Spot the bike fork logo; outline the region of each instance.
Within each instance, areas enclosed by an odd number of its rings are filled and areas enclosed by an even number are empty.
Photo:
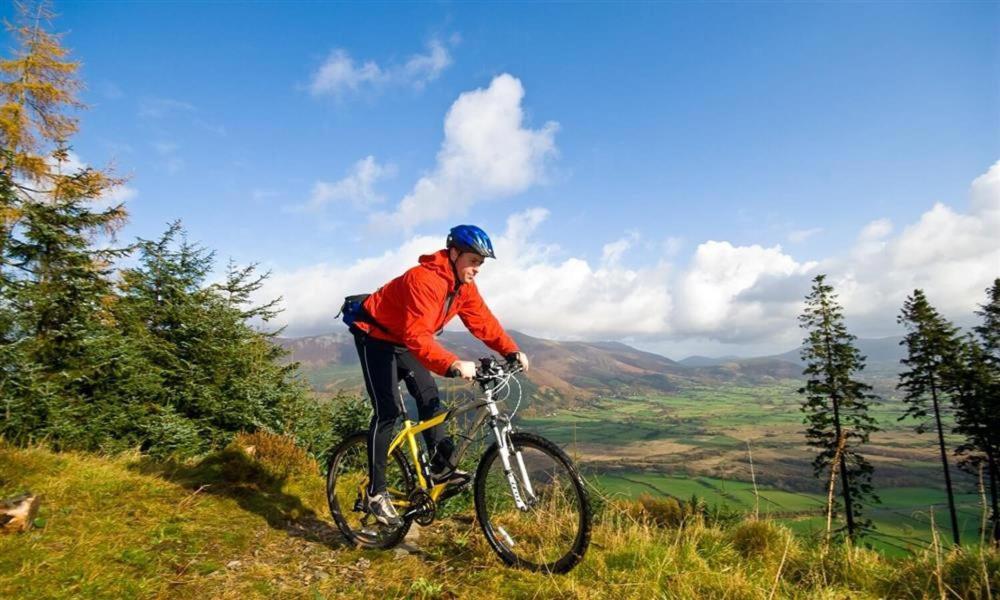
[[[512,471],[508,471],[507,476],[511,491],[515,501],[516,506],[521,510],[525,510],[527,507],[520,494],[517,481]]]

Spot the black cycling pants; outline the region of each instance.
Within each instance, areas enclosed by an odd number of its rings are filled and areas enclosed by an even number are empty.
[[[386,489],[385,474],[388,448],[395,434],[395,422],[403,414],[402,399],[398,384],[400,379],[404,381],[408,391],[416,402],[419,420],[427,420],[441,411],[438,387],[429,371],[405,348],[375,339],[358,331],[355,339],[367,390],[373,409],[368,438],[369,495],[381,494]],[[429,451],[434,457],[435,467],[452,466],[450,462],[453,446],[443,424],[422,432]]]

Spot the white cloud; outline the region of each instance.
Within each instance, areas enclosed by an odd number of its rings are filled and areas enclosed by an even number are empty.
[[[335,49],[313,76],[308,89],[315,96],[333,95],[340,96],[348,92],[356,92],[366,87],[379,88],[394,85],[411,86],[420,90],[428,83],[438,78],[443,71],[453,63],[452,59],[446,47],[437,40],[432,40],[428,45],[426,54],[415,54],[403,63],[383,68],[373,61],[358,63],[344,49]]]
[[[283,295],[285,311],[276,320],[277,325],[287,325],[291,335],[331,331],[340,323],[333,318],[346,295],[370,292],[415,264],[417,256],[438,250],[444,241],[436,237],[414,237],[395,249],[386,252],[379,256],[361,259],[349,264],[323,263],[289,271],[275,271],[260,292],[260,297],[270,299]]]
[[[507,73],[494,78],[488,88],[463,93],[452,105],[445,119],[445,138],[438,153],[436,166],[432,172],[420,179],[392,213],[378,213],[371,216],[372,225],[391,230],[409,230],[421,223],[465,215],[470,207],[479,202],[519,193],[544,180],[546,161],[557,153],[554,138],[559,124],[550,121],[538,130],[524,128],[521,102],[524,96],[524,88],[519,80]]]
[[[410,81],[416,88],[421,89],[429,82],[434,80],[448,67],[453,63],[448,50],[436,40],[432,40],[428,48],[428,53],[424,55],[414,55],[402,66],[400,78],[404,81]]]
[[[879,227],[868,226],[860,238],[850,261],[830,261],[838,278],[846,311],[859,316],[858,322],[875,327],[875,323],[891,321],[907,295],[917,288],[923,289],[934,306],[952,318],[968,320],[974,307],[985,300],[984,290],[1000,272],[1000,160],[983,175],[975,179],[971,187],[969,211],[964,213],[938,202],[914,223],[907,226],[895,237],[887,237],[890,228],[887,222]]]
[[[629,235],[613,242],[605,244],[602,249],[602,264],[609,265],[617,265],[625,253],[639,241],[640,235],[636,232],[631,232]]]
[[[560,257],[559,248],[535,241],[534,234],[548,215],[546,210],[536,208],[511,216],[503,233],[493,238],[499,260],[488,262],[479,279],[479,284],[493,311],[504,318],[505,326],[551,337],[614,337],[622,335],[654,334],[663,330],[670,310],[670,296],[662,285],[669,267],[665,263],[636,271],[604,266],[592,266],[582,259]],[[332,330],[339,325],[332,319],[343,296],[375,289],[415,264],[419,255],[443,248],[443,237],[416,236],[397,248],[378,257],[359,260],[349,265],[323,264],[273,276],[262,292],[262,299],[284,295],[286,312],[281,315],[279,324],[288,325],[290,334]]]
[[[542,241],[540,232],[550,212],[539,207],[511,215],[502,234],[493,236],[499,260],[487,262],[478,280],[486,300],[505,326],[539,336],[566,339],[626,339],[648,345],[660,343],[676,349],[687,340],[705,347],[765,347],[772,351],[794,347],[802,337],[796,319],[815,273],[827,273],[842,301],[853,334],[869,337],[899,332],[894,319],[905,297],[916,287],[923,288],[934,305],[960,324],[974,321],[972,313],[985,298],[984,291],[1000,271],[1000,161],[972,184],[970,209],[964,213],[938,203],[895,235],[889,220],[878,220],[863,226],[853,246],[819,263],[800,261],[780,247],[738,246],[726,241],[706,241],[697,246],[687,265],[673,265],[676,241],[650,242],[631,232],[605,243],[598,263],[571,256],[559,247]],[[278,274],[269,282],[264,298],[284,294],[287,311],[280,317],[292,335],[329,331],[339,326],[332,318],[344,295],[373,290],[415,263],[417,255],[441,248],[443,236],[416,236],[383,255],[344,264],[324,264]],[[646,266],[624,267],[619,259],[631,247],[643,247]]]
[[[126,202],[133,199],[138,195],[138,191],[132,187],[124,184],[112,188],[104,197],[109,201],[114,204]]]
[[[757,286],[807,273],[816,263],[800,263],[782,251],[780,246],[765,248],[758,245],[736,246],[724,241],[707,241],[698,246],[690,266],[678,283],[678,310],[675,316],[678,330],[692,336],[698,335],[737,340],[756,337],[774,327],[774,319],[787,317],[787,307],[773,298],[765,299],[746,294]]]
[[[328,204],[336,202],[346,202],[358,209],[366,209],[385,200],[375,189],[375,184],[381,179],[393,176],[396,171],[395,165],[379,165],[373,156],[369,155],[355,163],[345,177],[335,182],[317,181],[314,185],[309,199],[305,204],[293,207],[294,211],[316,212],[321,210]]]
[[[873,221],[864,227],[859,235],[859,239],[864,242],[871,241],[880,241],[887,237],[892,231],[893,227],[891,221],[883,218]]]
[[[788,235],[789,242],[794,243],[800,243],[822,232],[824,228],[820,228],[813,228],[791,231]]]

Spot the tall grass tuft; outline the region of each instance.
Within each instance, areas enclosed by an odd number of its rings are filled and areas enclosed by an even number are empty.
[[[792,544],[793,538],[791,531],[785,527],[767,520],[747,520],[733,527],[729,532],[729,536],[735,549],[744,558],[769,563],[778,564],[786,550],[793,546],[797,549],[797,544]]]
[[[245,453],[267,469],[275,476],[282,479],[294,475],[307,475],[319,473],[320,469],[318,463],[304,449],[297,445],[295,439],[290,436],[276,434],[265,431],[256,431],[251,433],[241,432],[235,436],[230,446]]]

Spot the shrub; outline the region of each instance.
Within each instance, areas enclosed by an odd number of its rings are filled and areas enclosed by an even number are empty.
[[[287,429],[296,439],[299,445],[322,464],[326,462],[327,455],[338,442],[354,431],[367,429],[371,415],[371,407],[367,399],[358,395],[341,394],[329,399],[322,399],[311,396],[303,398],[295,405],[293,413],[289,416]]]
[[[688,504],[680,502],[672,497],[657,498],[644,493],[635,501],[615,501],[612,505],[633,519],[637,521],[665,528],[677,528],[696,519],[700,521],[701,515]]]
[[[1000,588],[1000,554],[993,552],[980,554],[979,549],[956,548],[940,557],[940,567],[932,550],[927,550],[905,561],[900,561],[896,567],[887,571],[883,587],[880,591],[885,597],[902,598],[924,598],[937,593],[939,575],[943,587],[952,592],[954,596],[968,600],[986,600],[991,598],[988,590],[995,594]],[[987,575],[990,579],[988,586],[986,579]]]
[[[793,542],[791,533],[787,528],[766,520],[745,520],[731,530],[731,537],[733,545],[740,555],[745,558],[759,560],[763,562],[778,564],[784,555],[786,547],[790,548],[789,544]]]
[[[234,437],[231,446],[244,452],[262,465],[278,478],[285,478],[292,474],[309,475],[317,473],[319,468],[316,462],[304,449],[297,445],[295,439],[286,435],[280,435],[264,431],[257,431],[251,433],[241,432]]]

